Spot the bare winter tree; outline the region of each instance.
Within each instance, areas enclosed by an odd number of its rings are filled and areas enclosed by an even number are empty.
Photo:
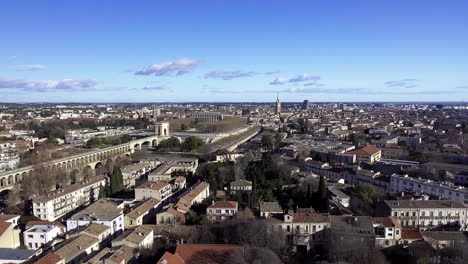
[[[225,262],[227,264],[277,264],[281,263],[281,262],[277,255],[268,248],[263,248],[247,246],[241,247],[241,249],[230,254]]]

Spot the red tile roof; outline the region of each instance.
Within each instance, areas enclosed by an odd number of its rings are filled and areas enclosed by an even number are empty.
[[[422,236],[420,232],[416,230],[412,229],[402,229],[402,231],[401,238],[405,240],[418,240],[422,239]]]
[[[34,262],[34,264],[53,264],[58,263],[63,259],[62,257],[58,255],[53,253],[50,253],[46,255],[38,260],[39,261]]]
[[[3,235],[3,234],[12,224],[13,223],[7,222],[0,222],[0,236]]]
[[[215,202],[207,208],[238,208],[238,203],[235,201],[217,201]]]
[[[234,252],[241,249],[241,247],[236,245],[207,244],[183,244],[177,246],[175,253],[181,257],[185,262],[190,263],[199,263],[220,264],[224,263],[229,255]]]
[[[5,221],[12,220],[12,219],[20,216],[20,215],[4,214],[2,215],[0,215],[0,221]]]
[[[184,260],[180,258],[181,257],[176,254],[173,254],[169,252],[165,252],[163,256],[161,258],[157,263],[158,264],[184,264],[185,262]]]
[[[370,156],[374,155],[380,151],[382,150],[371,145],[369,145],[360,149],[354,150],[352,150],[348,152],[345,153],[348,154],[353,154],[361,156]]]

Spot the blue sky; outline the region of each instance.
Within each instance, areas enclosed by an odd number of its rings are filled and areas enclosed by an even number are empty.
[[[327,101],[461,101],[468,92],[468,1],[274,1],[245,1],[241,0],[225,1],[28,1],[17,0],[0,2],[0,102],[223,102],[257,102],[274,101],[278,91],[283,101],[300,101],[307,99],[312,102]]]

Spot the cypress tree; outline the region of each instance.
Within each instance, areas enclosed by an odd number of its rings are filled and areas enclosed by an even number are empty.
[[[324,209],[326,208],[327,196],[327,191],[324,176],[321,175],[320,177],[318,193],[318,197],[320,201],[320,206],[323,210]]]

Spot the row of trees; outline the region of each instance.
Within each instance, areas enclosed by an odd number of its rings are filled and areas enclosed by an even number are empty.
[[[203,140],[199,138],[194,136],[191,136],[186,138],[183,142],[180,142],[176,137],[172,137],[168,139],[161,141],[158,146],[157,150],[165,152],[170,151],[193,152],[197,152],[201,147],[205,145],[204,141]]]
[[[126,143],[131,141],[133,139],[128,135],[123,135],[119,137],[94,137],[90,139],[86,142],[86,147],[89,148],[98,148],[102,147],[106,145],[117,145]]]
[[[49,121],[41,123],[33,121],[25,123],[16,124],[15,129],[28,130],[35,130],[35,136],[42,138],[60,138],[64,139],[67,130],[74,129],[81,129],[86,128],[91,129],[95,129],[99,126],[119,127],[126,126],[132,126],[136,129],[144,129],[148,127],[151,123],[150,119],[145,118],[135,119],[120,119],[109,118],[105,119],[77,119],[57,120]]]

